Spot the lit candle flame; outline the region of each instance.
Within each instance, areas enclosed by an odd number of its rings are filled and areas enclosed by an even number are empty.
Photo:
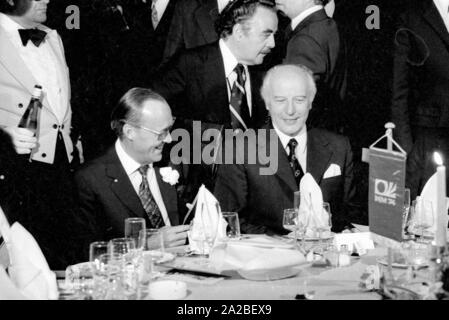
[[[439,166],[442,166],[443,164],[443,160],[441,156],[438,152],[434,152],[434,155],[433,155],[435,163]]]

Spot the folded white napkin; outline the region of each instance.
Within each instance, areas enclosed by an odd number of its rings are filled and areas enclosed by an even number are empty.
[[[300,211],[299,218],[303,220],[302,222],[307,225],[306,233],[306,237],[317,237],[316,228],[329,228],[329,217],[323,208],[323,200],[322,191],[311,174],[306,173],[301,180],[300,185],[300,191],[301,197],[299,211]]]
[[[11,280],[5,270],[1,265],[0,267],[0,300],[26,300],[27,298],[22,294]]]
[[[30,233],[17,222],[10,227],[9,241],[7,245],[10,258],[10,264],[8,271],[12,280],[19,289],[27,298],[34,299],[58,299],[58,293],[56,277],[55,273],[50,270],[47,262],[42,252],[34,238]]]
[[[263,247],[247,245],[246,244],[242,245],[237,241],[230,241],[221,243],[214,248],[211,254],[211,263],[214,268],[221,271],[224,270],[242,270],[246,271],[261,270],[269,270],[292,266],[299,265],[305,263],[306,261],[305,257],[297,250],[285,249],[277,247],[278,240],[274,239],[273,242],[273,247]]]
[[[226,229],[227,223],[222,216],[219,206],[218,200],[213,195],[203,184],[198,191],[194,220],[193,218],[193,224],[188,234],[190,247],[191,251],[195,253],[202,254],[200,253],[208,254],[210,249],[208,244],[206,235],[212,235],[216,234],[214,244],[220,239],[226,237]]]
[[[58,299],[58,294],[56,275],[50,269],[42,252],[34,238],[30,233],[17,222],[10,227],[3,210],[0,207],[0,232],[6,243],[9,259],[9,264],[8,271],[10,278],[18,289],[26,298],[33,299]]]
[[[432,203],[433,215],[433,219],[434,221],[433,226],[426,230],[426,233],[434,234],[436,230],[436,226],[437,216],[436,212],[437,204],[437,176],[435,172],[428,180],[422,190],[420,197],[416,197],[418,210],[422,209],[423,201],[428,201]],[[449,198],[446,197],[446,210],[449,209]],[[410,231],[414,232],[413,223]]]

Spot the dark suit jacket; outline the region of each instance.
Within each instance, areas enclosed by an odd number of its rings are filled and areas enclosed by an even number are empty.
[[[146,219],[147,227],[151,226],[139,198],[132,185],[118,157],[114,147],[112,147],[101,157],[94,160],[76,173],[75,179],[78,191],[80,207],[81,212],[90,219],[96,230],[95,232],[97,240],[109,240],[116,237],[123,237],[124,229],[124,220],[129,217],[142,217]],[[155,167],[157,180],[160,190],[168,215],[171,225],[179,225],[177,193],[175,187],[163,181],[159,172],[159,168]]]
[[[298,188],[289,164],[286,153],[279,139],[276,135],[278,141],[276,150],[278,157],[278,170],[272,175],[260,175],[260,169],[269,167],[269,164],[261,164],[259,160],[254,164],[248,164],[248,160],[241,158],[241,154],[236,154],[237,164],[224,164],[220,165],[214,193],[219,201],[223,211],[238,211],[243,233],[251,233],[285,234],[288,232],[282,227],[283,209],[293,207],[293,194]],[[353,181],[353,166],[351,148],[348,139],[321,129],[313,129],[308,132],[307,143],[307,170],[314,178],[321,188],[323,195],[323,200],[330,203],[332,214],[333,231],[340,231],[351,224],[353,214],[357,214],[357,207],[352,203],[355,193],[355,187]],[[265,159],[273,152],[270,148],[270,137],[268,132],[265,138],[257,143],[257,153],[262,155]],[[324,179],[323,175],[331,164],[335,164],[341,167],[341,175]]]
[[[407,158],[406,187],[410,188],[411,199],[414,200],[417,195],[421,194],[423,187],[428,180],[436,171],[437,166],[433,158],[433,155],[435,151],[439,152],[445,160],[449,158],[449,132],[441,132],[438,130],[433,130],[435,131],[424,136],[419,137],[414,144],[412,150]],[[446,184],[449,185],[449,175],[446,175]],[[445,190],[449,195],[449,189]]]
[[[287,44],[284,62],[305,65],[313,71],[317,86],[318,91],[308,121],[313,126],[323,126],[333,129],[343,123],[341,115],[342,102],[344,98],[346,89],[346,77],[347,71],[345,49],[344,45],[339,33],[337,25],[333,19],[328,17],[324,9],[313,13],[300,22],[286,39]]]
[[[439,13],[432,0],[422,0],[419,4],[402,15],[399,24],[398,30],[395,37],[394,72],[392,108],[392,120],[396,125],[395,133],[398,141],[407,152],[411,150],[415,134],[412,127],[443,128],[449,127],[449,33]]]
[[[221,124],[230,127],[231,119],[223,59],[217,42],[184,52],[166,68],[162,70],[159,76],[153,83],[154,90],[166,98],[171,106],[174,116],[184,119],[199,120],[206,123]],[[251,85],[252,99],[252,127],[261,127],[266,119],[267,113],[260,95],[261,75],[249,67]]]
[[[162,65],[164,65],[177,54],[183,51],[215,42],[220,38],[216,33],[214,24],[218,17],[218,6],[216,0],[177,0],[167,38],[163,55]]]

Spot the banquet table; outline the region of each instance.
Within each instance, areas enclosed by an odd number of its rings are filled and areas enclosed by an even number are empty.
[[[184,281],[187,286],[187,294],[183,300],[290,300],[307,295],[308,299],[321,300],[378,300],[383,297],[376,291],[369,291],[362,289],[359,285],[362,275],[370,265],[378,265],[385,270],[386,267],[378,264],[378,258],[387,256],[387,250],[385,246],[378,245],[375,249],[368,250],[366,254],[359,257],[351,256],[350,265],[342,267],[320,266],[314,265],[310,262],[297,266],[298,273],[294,276],[278,280],[260,281],[247,280],[236,271],[227,270],[222,273],[225,277],[207,275],[188,272],[158,265],[159,276],[152,281],[171,280]],[[167,249],[174,254],[181,256],[186,252],[186,246]],[[428,268],[418,271],[418,278],[427,276]],[[404,269],[396,269],[395,272],[405,273]],[[192,256],[192,259],[206,259]],[[147,296],[144,300],[151,299]],[[421,281],[416,278],[416,282]]]
[[[386,254],[386,248],[377,248],[370,251],[367,255],[360,257],[351,257],[351,265],[344,267],[314,267],[311,262],[297,267],[299,271],[296,276],[278,280],[264,281],[255,281],[245,279],[235,271],[229,272],[223,272],[229,277],[212,284],[205,284],[186,281],[188,292],[185,300],[290,300],[307,292],[314,292],[312,299],[323,300],[377,300],[382,297],[376,292],[362,290],[359,286],[360,278],[368,265],[376,265],[378,257]],[[188,279],[187,275],[184,279]]]

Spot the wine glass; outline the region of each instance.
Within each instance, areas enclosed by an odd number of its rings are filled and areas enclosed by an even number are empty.
[[[332,226],[330,204],[327,202],[323,202],[322,209],[322,215],[323,219],[316,229],[317,232],[318,230],[318,234],[320,245],[322,244],[322,238],[323,240],[322,233],[330,230]]]
[[[414,215],[412,219],[414,228],[422,231],[417,235],[420,235],[420,242],[424,242],[424,235],[425,231],[433,226],[434,222],[434,210],[432,202],[425,200],[420,200],[422,201],[417,201],[414,210]]]
[[[405,238],[406,238],[407,221],[410,214],[410,206],[411,202],[410,195],[410,190],[409,188],[405,188],[404,191],[404,201],[403,206],[402,225],[402,237]]]
[[[205,239],[208,245],[209,251],[209,258],[211,255],[211,251],[213,247],[215,240],[217,236],[218,226],[218,216],[216,219],[212,217],[208,214],[210,212],[202,210],[201,214],[202,218],[203,230]]]
[[[125,219],[125,223],[124,234],[125,238],[129,238],[133,239],[135,243],[135,247],[138,247],[139,236],[139,232],[142,230],[146,229],[146,223],[144,218],[138,218],[132,217],[134,218],[127,218]]]
[[[292,232],[294,232],[294,237],[295,247],[297,247],[298,246],[297,241],[297,231],[298,215],[298,211],[300,211],[296,208],[287,208],[289,209],[284,209],[283,214],[283,227],[288,230]]]

